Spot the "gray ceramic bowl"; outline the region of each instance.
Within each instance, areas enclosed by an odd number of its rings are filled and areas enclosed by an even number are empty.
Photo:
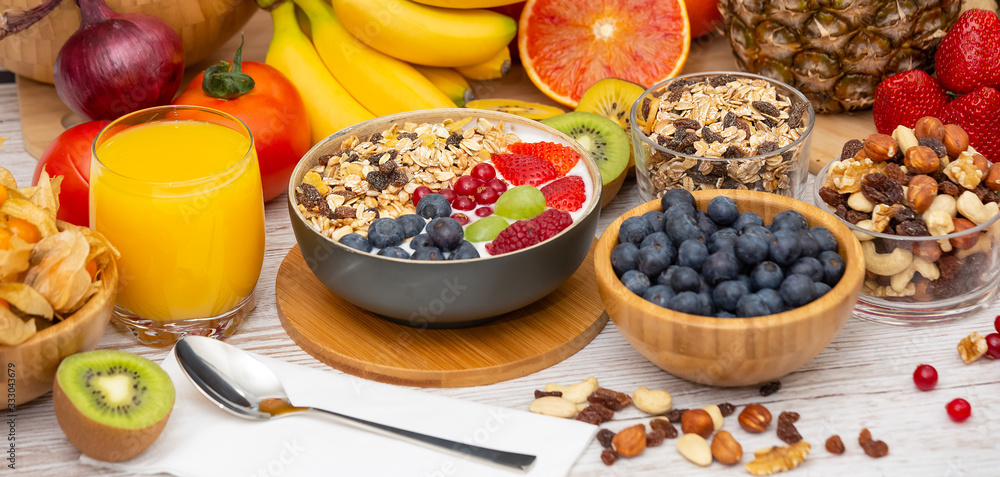
[[[343,299],[392,321],[412,326],[432,328],[453,328],[477,325],[532,303],[555,290],[571,276],[583,262],[593,242],[600,210],[601,184],[600,173],[592,158],[571,138],[545,125],[507,113],[467,109],[437,109],[402,113],[373,119],[344,129],[321,141],[305,154],[291,176],[288,192],[289,211],[295,236],[306,263],[323,284]],[[552,141],[570,146],[579,152],[593,183],[592,199],[576,222],[551,239],[531,247],[503,255],[456,261],[415,261],[391,258],[361,252],[342,245],[324,236],[308,225],[297,209],[295,188],[321,155],[339,152],[342,141],[352,136],[364,139],[376,132],[382,132],[396,122],[437,123],[447,119],[459,120],[470,117],[486,119],[495,124],[503,122],[506,130],[518,134],[524,141]]]

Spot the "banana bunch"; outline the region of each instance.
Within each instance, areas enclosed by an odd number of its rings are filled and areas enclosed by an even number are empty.
[[[413,110],[461,106],[475,98],[468,80],[488,80],[502,77],[510,69],[511,59],[508,44],[516,35],[516,20],[487,8],[515,3],[519,0],[331,0],[295,0],[275,3],[270,10],[274,27],[274,35],[265,60],[290,78],[305,100],[315,142],[342,128],[373,117]],[[309,38],[303,31],[296,14],[296,6],[308,21]]]

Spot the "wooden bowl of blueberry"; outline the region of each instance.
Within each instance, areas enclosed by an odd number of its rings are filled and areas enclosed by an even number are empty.
[[[605,230],[594,253],[598,287],[608,314],[631,345],[653,363],[672,374],[698,383],[721,386],[747,386],[774,380],[796,370],[820,353],[830,343],[851,315],[862,286],[865,270],[861,246],[850,230],[834,216],[799,200],[763,192],[732,190],[696,191],[673,190],[624,214]]]

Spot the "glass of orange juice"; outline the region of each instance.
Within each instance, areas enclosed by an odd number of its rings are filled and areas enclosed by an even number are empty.
[[[196,106],[161,106],[133,112],[112,122],[94,139],[90,179],[90,225],[103,234],[120,252],[120,284],[113,318],[133,332],[139,341],[152,346],[167,346],[186,334],[224,338],[233,334],[254,306],[254,289],[261,271],[264,249],[264,211],[260,173],[252,136],[243,122],[223,112]]]

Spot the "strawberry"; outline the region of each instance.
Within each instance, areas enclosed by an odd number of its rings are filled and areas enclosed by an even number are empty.
[[[560,178],[546,185],[540,189],[546,200],[546,205],[549,207],[569,212],[579,210],[586,200],[586,195],[584,181],[580,176],[572,175]]]
[[[524,154],[493,154],[492,160],[496,169],[506,180],[515,185],[521,185],[528,184],[536,187],[557,177],[557,172],[551,163],[536,156]]]
[[[1000,162],[1000,91],[992,87],[983,86],[977,90],[959,97],[952,101],[941,110],[938,117],[944,122],[956,124],[964,129],[968,135],[970,144],[974,149],[992,162]]]
[[[940,42],[935,57],[935,70],[942,85],[949,90],[960,95],[971,92],[982,86],[1000,87],[1000,23],[1000,19],[995,12],[979,9],[970,9],[962,14]]]
[[[881,82],[876,88],[873,109],[873,119],[878,132],[884,134],[890,134],[898,125],[902,125],[913,128],[918,119],[925,116],[937,116],[937,112],[948,102],[947,94],[936,80],[922,70],[910,70],[892,75]]]
[[[559,176],[563,176],[576,165],[580,158],[580,155],[570,147],[560,144],[549,142],[541,142],[527,143],[521,142],[508,145],[507,150],[512,153],[521,154],[527,154],[542,158],[550,162],[555,168]]]

